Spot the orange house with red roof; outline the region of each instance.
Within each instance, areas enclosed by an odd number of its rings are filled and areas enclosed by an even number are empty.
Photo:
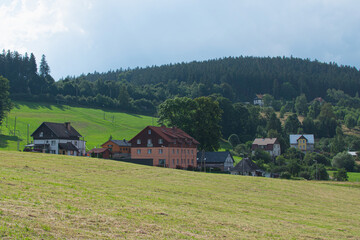
[[[153,159],[153,166],[160,166],[172,168],[180,168],[197,167],[197,146],[199,142],[179,128],[174,127],[172,128],[163,127],[148,126],[139,133],[128,142],[131,143],[131,158],[136,161],[136,159]]]

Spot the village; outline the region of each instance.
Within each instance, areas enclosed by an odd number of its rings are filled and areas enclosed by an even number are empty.
[[[271,177],[279,177],[278,173],[268,173],[263,170],[254,162],[250,158],[245,157],[234,166],[235,161],[230,151],[212,152],[198,151],[199,142],[191,136],[182,130],[176,127],[169,128],[164,126],[147,126],[131,139],[116,140],[111,138],[104,143],[100,144],[101,148],[94,148],[86,152],[86,141],[78,131],[68,122],[63,123],[43,122],[31,135],[33,138],[33,143],[26,145],[24,151],[38,152],[74,156],[84,156],[105,159],[109,159],[145,165],[177,169],[205,171],[214,171],[236,175],[241,175]],[[277,138],[257,138],[253,141],[251,149],[253,155],[257,149],[265,151],[274,159],[281,154],[281,149],[280,144]],[[314,151],[314,134],[294,134],[289,136],[290,146],[305,153]]]

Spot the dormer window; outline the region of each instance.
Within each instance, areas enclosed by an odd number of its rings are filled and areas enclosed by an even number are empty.
[[[39,137],[43,137],[43,132],[40,132],[39,135]]]

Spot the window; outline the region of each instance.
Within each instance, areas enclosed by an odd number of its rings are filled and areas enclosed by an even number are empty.
[[[159,154],[163,154],[163,149],[159,149]]]
[[[161,166],[165,166],[166,162],[166,160],[164,159],[159,159],[159,165]]]
[[[148,149],[148,154],[151,154],[152,153],[152,149]]]
[[[43,137],[43,132],[40,132],[39,135],[39,137]]]
[[[76,142],[75,140],[74,145],[77,146],[77,141]]]
[[[191,163],[194,164],[194,159],[193,160],[192,158]]]
[[[163,144],[163,139],[160,138],[158,141],[159,144]]]
[[[151,130],[149,128],[148,132],[149,136],[151,134]]]
[[[177,164],[179,164],[179,159],[177,159]]]
[[[191,163],[190,162],[189,158],[187,161],[187,164]]]
[[[172,153],[175,154],[175,150],[173,149],[172,148]]]
[[[141,144],[141,139],[137,139],[137,144]]]
[[[141,154],[141,149],[137,149],[137,154]]]
[[[108,147],[113,147],[113,145],[108,145]]]
[[[175,159],[172,160],[172,165],[175,165]]]
[[[55,146],[56,145],[56,141],[54,140],[51,141],[51,146]]]
[[[150,139],[148,139],[147,142],[147,144],[152,144],[152,140]]]
[[[192,149],[191,151],[192,155],[194,153]]]
[[[190,150],[187,150],[187,153],[190,154]]]
[[[177,149],[177,154],[179,154],[179,149]]]

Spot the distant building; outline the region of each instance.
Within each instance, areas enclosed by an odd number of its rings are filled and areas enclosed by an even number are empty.
[[[260,94],[256,94],[256,98],[255,96],[253,103],[254,101],[254,105],[258,105],[262,107],[263,105],[264,107],[264,103],[263,99],[264,95]]]
[[[315,98],[314,98],[312,102],[319,102],[320,105],[324,104],[326,102],[323,98],[319,97]]]
[[[312,134],[293,134],[289,136],[290,140],[290,147],[293,147],[300,150],[305,153],[314,151],[314,135]]]
[[[201,167],[211,168],[218,169],[222,171],[230,171],[234,166],[234,160],[230,152],[228,151],[224,151],[226,152],[204,152],[204,156],[202,156],[203,152],[198,152],[197,155],[197,165]]]
[[[109,150],[111,154],[111,158],[116,159],[126,158],[130,158],[131,152],[131,144],[127,141],[125,139],[121,140],[113,140],[111,139],[101,145],[103,149],[104,148],[105,148]]]
[[[257,138],[253,141],[252,146],[252,154],[254,154],[256,149],[261,149],[269,153],[271,157],[275,157],[280,155],[281,153],[281,149],[279,141],[278,142],[277,138]]]
[[[86,150],[86,141],[79,139],[82,137],[80,133],[75,130],[71,125],[70,122],[60,123],[47,122],[43,122],[31,135],[34,139],[33,144],[27,145],[26,148],[41,152],[47,153],[68,155],[79,156],[85,155]]]
[[[262,170],[257,166],[258,165],[248,158],[244,158],[231,170],[231,174],[236,175],[256,176],[263,176],[263,170]]]
[[[196,158],[198,141],[180,129],[175,127],[171,128],[163,127],[148,126],[145,128],[129,141],[131,144],[131,158],[135,163],[137,159],[152,159],[154,166],[162,166],[172,168],[181,168],[196,167],[197,163]]]
[[[110,159],[111,157],[111,151],[110,153],[109,149],[105,148],[94,148],[88,152],[88,154],[90,157],[99,158]]]

